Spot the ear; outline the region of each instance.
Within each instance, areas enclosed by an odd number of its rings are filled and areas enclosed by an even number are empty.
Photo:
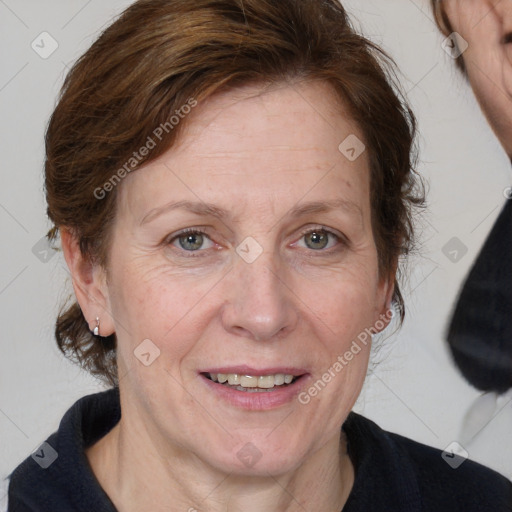
[[[71,230],[65,227],[59,228],[63,254],[71,275],[74,291],[78,302],[91,331],[96,327],[96,318],[99,317],[100,321],[99,332],[100,336],[108,336],[116,332],[112,318],[105,271],[101,266],[93,264],[88,258],[84,258],[79,247],[78,241]]]
[[[390,322],[392,317],[390,313],[392,310],[392,305],[391,307],[394,292],[397,268],[397,261],[389,272],[387,276],[384,276],[379,284],[379,288],[378,299],[374,324],[376,329],[380,332],[386,328]]]
[[[448,36],[453,32],[450,22],[444,8],[443,4],[441,0],[432,0],[432,7],[434,18],[438,26],[443,35]]]

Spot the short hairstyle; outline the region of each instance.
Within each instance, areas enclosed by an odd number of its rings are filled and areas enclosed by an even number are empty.
[[[251,84],[267,85],[317,79],[329,83],[362,131],[369,161],[372,228],[377,249],[380,276],[395,276],[394,300],[404,321],[404,307],[395,272],[399,257],[413,248],[412,207],[424,205],[422,181],[415,171],[415,118],[399,90],[392,60],[374,44],[354,31],[343,7],[335,0],[139,0],[131,5],[99,37],[68,73],[46,133],[45,186],[48,218],[54,223],[47,236],[50,243],[55,242],[61,226],[69,229],[77,239],[82,255],[108,270],[109,241],[116,210],[116,188],[112,182],[114,175],[120,176],[128,161],[135,169],[153,160],[173,146],[187,122],[186,116],[170,128],[168,119],[192,101],[200,102],[216,93]],[[106,337],[93,336],[77,302],[70,297],[71,303],[62,304],[55,326],[55,336],[60,350],[91,373],[112,385],[118,384],[116,360],[116,333]],[[134,151],[144,146],[157,127],[167,126],[154,148],[136,163],[132,161]],[[108,181],[108,194],[97,193]]]
[[[434,19],[439,29],[444,35],[448,36],[453,33],[453,30],[449,19],[445,11],[443,4],[443,0],[431,0],[432,12],[433,10]],[[462,54],[456,59],[456,64],[459,70],[465,75],[467,74],[466,67]],[[457,45],[456,39],[453,43]]]

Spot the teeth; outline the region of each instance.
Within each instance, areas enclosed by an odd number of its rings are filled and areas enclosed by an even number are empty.
[[[221,374],[209,373],[210,378],[215,382],[218,382],[223,384],[227,382],[230,386],[239,386],[245,388],[253,388],[270,389],[276,386],[280,386],[284,384],[290,384],[293,380],[295,376],[288,374],[280,374],[260,376],[255,376],[232,374]]]
[[[258,377],[250,376],[241,376],[240,381],[240,385],[243,387],[250,388],[254,388],[258,387],[259,382],[259,378]]]
[[[258,377],[257,382],[259,388],[269,389],[274,387],[275,385],[275,377],[271,375],[267,376],[262,376]]]
[[[274,376],[274,384],[277,385],[281,385],[285,383],[285,375],[283,374],[278,374]]]
[[[228,379],[228,384],[231,385],[240,385],[240,376],[236,374],[229,374],[227,375]]]

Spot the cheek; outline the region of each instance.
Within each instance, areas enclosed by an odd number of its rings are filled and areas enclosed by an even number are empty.
[[[502,74],[504,86],[507,93],[510,98],[512,98],[512,44],[509,43],[506,47],[505,51],[506,53],[506,58],[503,63],[502,70]]]
[[[172,393],[179,395],[180,388],[175,388],[175,383],[181,380],[180,373],[184,361],[188,361],[192,352],[199,348],[198,341],[212,320],[208,303],[208,290],[213,288],[200,280],[183,282],[180,278],[166,278],[162,274],[158,278],[142,279],[140,275],[125,274],[120,287],[114,309],[118,342],[118,363],[120,374],[130,373],[130,380],[144,401],[150,395],[158,396],[161,392],[163,383],[167,381]],[[185,409],[190,399],[189,395],[180,397]],[[150,353],[147,368],[142,354]]]
[[[512,67],[508,62],[505,64],[500,64],[500,70],[490,70],[483,72],[479,70],[471,70],[470,80],[472,89],[485,116],[500,141],[509,152],[510,141],[512,134],[512,127],[511,123],[512,115]]]
[[[297,284],[297,294],[305,305],[304,311],[311,317],[311,322],[324,334],[318,335],[320,339],[329,340],[330,352],[334,349],[341,349],[367,327],[371,326],[378,308],[378,274],[375,266],[368,261],[368,266],[362,263],[354,267],[341,269],[326,276],[316,282],[312,280],[303,280]]]
[[[170,271],[168,267],[157,267],[141,264],[119,265],[115,280],[114,293],[110,300],[121,351],[124,347],[132,349],[145,339],[150,339],[158,346],[164,346],[166,340],[173,339],[173,351],[180,351],[180,341],[185,333],[197,330],[196,322],[191,322],[195,310],[203,309],[207,301],[208,291],[212,286],[209,279],[195,278],[189,275],[185,276]]]

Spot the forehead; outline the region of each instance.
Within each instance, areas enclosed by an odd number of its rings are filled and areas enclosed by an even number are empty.
[[[362,144],[363,135],[329,84],[322,82],[304,82],[291,85],[278,84],[264,90],[261,86],[249,86],[216,94],[197,106],[189,115],[180,138],[173,147],[157,159],[129,175],[122,183],[120,201],[137,216],[149,205],[157,206],[173,200],[228,200],[234,208],[236,203],[268,201],[284,193],[296,198],[322,190],[329,189],[336,197],[336,190],[330,190],[334,183],[344,183],[348,196],[368,191],[367,155],[365,151],[356,161],[350,161],[340,150],[339,145],[350,136]]]
[[[224,148],[227,155],[235,155],[243,150],[251,151],[256,144],[267,147],[273,151],[280,149],[284,151],[290,148],[306,151],[313,149],[330,151],[333,145],[338,146],[340,137],[345,132],[359,131],[345,107],[330,85],[324,82],[315,81],[292,84],[277,84],[267,87],[254,85],[220,93],[209,98],[193,112],[187,122],[184,134],[180,139],[174,149],[175,154],[184,153],[194,147],[194,153],[203,148],[209,156],[225,156],[219,151],[213,151],[214,147],[218,149]]]

